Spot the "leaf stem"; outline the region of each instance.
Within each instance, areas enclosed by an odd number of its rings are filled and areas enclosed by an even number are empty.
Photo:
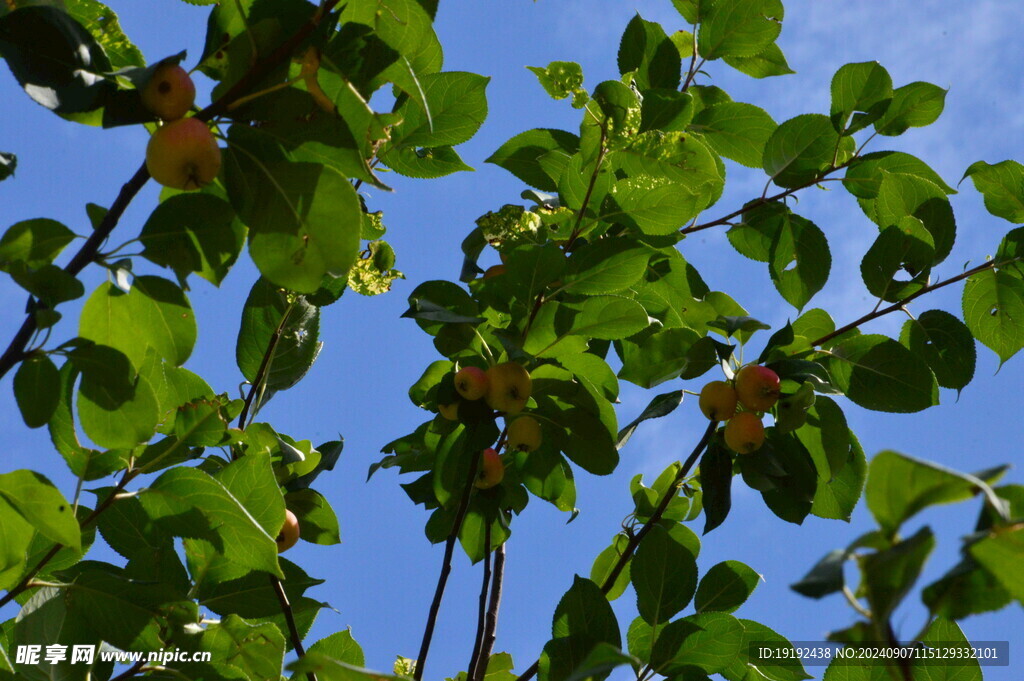
[[[424,667],[428,654],[446,584],[452,568],[452,559],[455,545],[469,506],[470,499],[479,466],[480,456],[472,456],[468,476],[454,521],[452,529],[446,540],[442,566],[429,612],[414,672],[414,681],[422,681]]]

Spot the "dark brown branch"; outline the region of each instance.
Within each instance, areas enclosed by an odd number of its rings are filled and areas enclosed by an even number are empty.
[[[469,506],[470,499],[477,474],[480,460],[480,456],[472,456],[469,474],[456,514],[451,531],[446,540],[443,562],[433,598],[429,611],[428,618],[414,672],[414,681],[421,681],[426,660],[430,646],[446,584],[452,568],[451,564],[455,545]]]
[[[26,575],[22,580],[0,599],[0,608],[12,601],[21,593],[27,589],[38,574],[57,554],[65,545],[56,543],[37,563]],[[93,523],[97,517],[110,507],[129,482],[140,473],[138,469],[125,470],[120,481],[107,497],[81,522],[80,527],[84,529]]]
[[[720,218],[707,222],[683,228],[679,230],[681,234],[685,235],[721,225],[729,224],[729,221],[758,206],[776,201],[789,196],[797,192],[815,185],[823,181],[832,173],[848,166],[853,159],[845,163],[834,167],[821,174],[813,180],[796,187],[785,190],[769,197],[760,197],[750,202],[742,208]]]
[[[297,628],[292,608],[286,593],[280,580],[274,575],[269,575],[269,579],[277,597],[288,627],[291,641],[296,654],[301,658],[306,654],[302,643],[302,638]],[[317,675],[313,672],[307,672],[306,676],[309,681],[317,681]]]
[[[317,27],[340,0],[324,0],[313,17],[267,57],[259,61],[223,95],[196,115],[200,120],[207,121],[226,111],[231,103],[268,74],[271,70],[290,57],[294,51]],[[148,180],[150,176],[144,162],[122,188],[108,212],[64,269],[68,273],[75,276],[96,259],[99,249],[117,225],[125,210]],[[30,298],[28,304],[30,312],[8,346],[0,357],[0,379],[25,357],[25,349],[38,328],[33,311],[45,308],[43,304]]]
[[[486,624],[483,639],[483,643],[475,677],[471,677],[469,681],[481,681],[485,675],[496,638],[496,631],[499,607],[502,593],[504,569],[506,554],[506,546],[503,542],[495,551],[494,567],[490,595],[490,600],[486,616]]]
[[[483,575],[481,591],[479,598],[477,630],[474,639],[474,644],[469,664],[467,666],[467,675],[468,681],[473,681],[476,677],[476,673],[480,658],[480,651],[483,641],[487,608],[487,602],[491,579],[491,527],[488,522],[485,526],[485,554],[483,562]]]
[[[992,260],[965,271],[958,275],[925,287],[885,308],[877,309],[811,342],[811,346],[819,346],[841,335],[858,327],[863,324],[895,311],[901,310],[912,301],[921,296],[970,277],[981,272],[1010,264],[1021,260],[1021,258],[1014,258],[1001,261]]]
[[[718,425],[717,421],[711,421],[703,435],[678,472],[653,513],[638,532],[633,535],[612,570],[600,586],[602,593],[606,594],[610,592],[622,571],[629,562],[643,539],[659,522],[671,502],[676,496],[679,487],[684,481],[706,447]],[[527,681],[538,672],[539,659],[533,663],[518,679],[518,681]]]

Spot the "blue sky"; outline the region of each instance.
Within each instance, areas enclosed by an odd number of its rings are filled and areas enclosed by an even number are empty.
[[[338,609],[321,613],[311,640],[348,626],[366,651],[368,666],[388,669],[396,653],[415,658],[442,551],[429,545],[421,531],[427,515],[410,503],[389,470],[365,484],[365,472],[383,444],[408,431],[426,417],[405,398],[407,388],[436,355],[428,338],[400,316],[411,288],[426,279],[456,279],[461,261],[460,243],[478,215],[517,200],[523,186],[509,174],[482,161],[508,137],[532,127],[576,128],[579,112],[548,98],[524,66],[568,59],[582,63],[588,87],[617,75],[615,60],[620,32],[635,12],[670,29],[686,28],[667,0],[506,0],[502,2],[443,1],[436,26],[446,53],[445,68],[488,74],[490,114],[480,133],[459,152],[477,171],[430,182],[392,179],[395,193],[370,192],[369,207],[383,210],[404,280],[388,295],[372,299],[349,294],[326,311],[322,326],[323,353],[310,375],[296,388],[275,398],[260,416],[285,433],[319,442],[343,434],[348,442],[338,469],[319,484],[341,518],[343,544],[336,547],[299,546],[288,556],[328,583],[309,593]],[[875,139],[868,150],[898,149],[920,156],[953,185],[972,162],[1024,158],[1024,98],[1019,68],[1024,56],[1018,30],[1024,23],[1024,4],[999,0],[836,3],[789,1],[780,43],[797,75],[756,82],[717,63],[708,67],[712,80],[738,99],[762,106],[779,122],[800,113],[828,111],[830,75],[843,63],[878,59],[899,85],[922,79],[950,89],[944,114],[935,125],[896,138]],[[513,524],[497,650],[511,652],[520,670],[532,662],[550,634],[550,614],[576,572],[585,574],[631,508],[627,480],[639,472],[651,480],[670,462],[686,455],[705,426],[692,400],[671,416],[645,424],[624,450],[619,471],[606,478],[577,474],[579,518],[574,522],[536,499]],[[7,69],[0,71],[0,149],[19,155],[17,178],[0,184],[5,226],[22,219],[49,216],[85,233],[85,202],[109,204],[142,159],[147,133],[140,127],[104,131],[65,123],[20,94]],[[814,640],[855,620],[839,596],[811,602],[788,589],[825,552],[845,545],[872,526],[863,508],[849,524],[809,518],[801,528],[781,521],[737,481],[732,512],[725,524],[706,538],[699,562],[702,571],[725,559],[743,560],[765,578],[738,616],[759,620],[793,640]],[[977,376],[960,397],[943,390],[943,405],[912,416],[877,414],[844,403],[846,415],[869,455],[890,448],[969,471],[1018,460],[1024,435],[1019,393],[1024,373],[1019,357],[999,370],[994,355],[980,346]],[[834,258],[831,279],[810,305],[828,308],[839,323],[859,317],[875,305],[860,280],[859,261],[877,233],[848,194],[834,187],[801,192],[798,210],[827,233]],[[240,307],[256,273],[246,261],[234,269],[219,291],[196,279],[190,297],[199,321],[199,343],[188,365],[219,390],[235,394],[241,378],[233,362]],[[727,290],[755,316],[777,327],[796,314],[772,289],[765,267],[736,255],[720,231],[707,230],[681,243],[681,250],[714,289]],[[109,1],[127,32],[151,62],[187,48],[191,66],[201,52],[207,11],[175,0]],[[427,670],[429,679],[452,675],[467,663],[480,575],[458,554]],[[44,472],[70,496],[75,484],[52,449],[45,430],[27,432],[17,414],[8,381],[0,390],[0,429],[7,437],[0,473],[28,466]],[[990,254],[1009,225],[985,212],[980,198],[967,182],[953,201],[960,232],[953,253],[934,276],[947,277]],[[935,580],[958,560],[959,537],[972,530],[979,506],[975,502],[924,512],[907,525],[909,533],[927,522],[938,534],[939,543],[920,584]],[[973,640],[1010,640],[1015,655],[1024,652],[1024,618],[1018,605],[994,615],[975,616],[961,623]],[[712,215],[726,214],[763,190],[764,175],[729,163],[727,192]],[[24,295],[7,281],[0,281],[0,336],[6,342],[20,322]],[[157,199],[152,183],[128,210],[111,244],[134,237]],[[926,615],[915,594],[893,619],[897,632],[908,637],[920,629]],[[619,422],[631,420],[654,394],[624,386]],[[916,312],[937,307],[958,313],[960,286],[953,286],[916,304]],[[615,603],[623,633],[636,613],[630,591]],[[872,332],[896,334],[904,319],[891,316],[869,327]],[[985,679],[1008,681],[1020,673],[992,667]],[[94,267],[85,275],[87,292],[103,280]],[[57,328],[55,339],[74,336],[74,322]],[[68,305],[64,318],[75,320],[77,307]],[[1018,468],[1007,479],[1022,482]]]

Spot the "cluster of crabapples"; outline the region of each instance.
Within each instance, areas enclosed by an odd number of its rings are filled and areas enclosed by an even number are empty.
[[[708,419],[717,422],[725,421],[724,440],[729,448],[741,454],[749,454],[759,449],[765,441],[765,431],[760,415],[772,408],[779,399],[780,391],[780,380],[778,375],[769,368],[751,363],[741,368],[732,381],[713,381],[704,386],[699,397],[700,409]]]
[[[198,118],[185,116],[193,107],[196,92],[194,83],[186,70],[172,61],[166,61],[153,69],[152,73],[140,90],[141,100],[146,109],[163,121],[149,140],[146,151],[146,167],[151,177],[160,184],[172,188],[187,191],[197,190],[213,181],[218,175],[221,164],[221,153],[216,140],[207,124]]]
[[[454,387],[458,397],[455,401],[438,405],[440,415],[449,420],[459,420],[459,411],[468,410],[481,401],[491,410],[503,413],[506,423],[506,440],[507,452],[532,452],[541,445],[542,433],[540,423],[532,416],[522,413],[530,397],[532,386],[530,374],[521,364],[510,361],[494,365],[485,370],[475,366],[464,366],[454,374]],[[474,484],[477,488],[488,489],[498,485],[504,477],[505,465],[498,451],[493,448],[486,448],[481,454],[478,474]]]

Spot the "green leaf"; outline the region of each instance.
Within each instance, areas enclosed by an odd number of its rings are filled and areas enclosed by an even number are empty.
[[[360,0],[346,4],[340,15],[341,26],[350,21],[364,24],[373,28],[376,35],[401,55],[413,74],[429,74],[440,70],[442,62],[442,52],[441,45],[433,29],[431,15],[418,0],[396,0],[390,3],[386,12],[382,11],[378,3],[373,0]],[[372,89],[377,89],[385,77],[394,80],[395,68],[391,67],[375,80]]]
[[[244,377],[251,382],[255,380],[267,353],[272,351],[270,364],[265,376],[267,390],[278,391],[292,387],[309,371],[323,346],[319,339],[320,309],[307,302],[305,298],[286,292],[261,277],[253,286],[244,306],[236,347],[236,361]],[[281,328],[276,345],[272,348],[276,331]]]
[[[77,299],[84,294],[84,286],[76,277],[58,266],[50,264],[43,265],[36,269],[29,268],[23,262],[17,261],[9,265],[9,271],[13,280],[20,286],[47,306],[51,308],[61,303]]]
[[[1008,272],[988,270],[968,277],[963,291],[962,306],[965,325],[977,340],[997,354],[1002,364],[1015,355],[1024,345],[1024,281]]]
[[[929,626],[927,630],[921,638],[921,642],[927,647],[945,650],[954,659],[963,661],[959,664],[950,660],[944,660],[942,664],[936,664],[923,660],[914,660],[911,665],[911,673],[914,680],[927,681],[982,681],[983,675],[979,660],[974,658],[974,650],[971,643],[956,623],[938,616]]]
[[[181,280],[193,271],[218,287],[236,260],[245,240],[245,227],[238,221],[230,204],[216,196],[204,193],[183,193],[171,197],[159,204],[147,220],[139,237],[143,247],[143,256],[155,264],[172,269]]]
[[[783,15],[783,4],[778,0],[718,0],[707,9],[698,31],[698,50],[700,55],[711,60],[729,56],[747,57],[757,55],[773,43],[780,34]]]
[[[689,616],[668,625],[659,636],[652,652],[652,665],[658,673],[669,677],[687,673],[688,668],[696,667],[708,674],[718,673],[726,669],[743,650],[744,627],[738,620],[727,614],[718,612],[708,612]]]
[[[550,97],[557,100],[564,99],[571,95],[573,96],[573,107],[578,108],[584,106],[589,98],[588,92],[582,87],[584,78],[581,66],[576,62],[553,61],[546,67],[539,67],[527,66],[526,68],[535,74],[539,82]]]
[[[20,579],[27,565],[27,552],[35,531],[32,525],[27,521],[9,504],[0,495],[0,589],[8,590],[15,586]],[[4,647],[0,639],[0,650]]]
[[[847,168],[843,182],[844,188],[856,197],[863,199],[873,199],[877,197],[882,182],[889,173],[901,173],[914,176],[928,181],[937,186],[946,194],[953,194],[957,191],[948,186],[932,168],[919,159],[909,154],[893,151],[880,151],[862,155],[853,160]]]
[[[285,504],[271,465],[271,458],[269,454],[257,452],[250,452],[228,464],[215,475],[216,479],[270,536],[277,536],[285,520]]]
[[[586,656],[564,681],[586,681],[606,678],[614,669],[627,664],[636,664],[636,659],[621,652],[617,647],[604,643],[598,643]]]
[[[108,6],[95,0],[73,0],[65,4],[68,14],[77,20],[99,43],[110,60],[113,70],[131,66],[145,66],[145,60],[142,53],[125,34],[117,16]]]
[[[623,365],[618,377],[645,388],[650,388],[678,377],[688,369],[692,356],[691,349],[699,353],[701,336],[690,328],[670,328],[654,332],[646,336],[641,333],[640,338],[623,341],[619,344]]]
[[[610,576],[613,569],[624,554],[629,540],[625,535],[620,533],[613,538],[612,543],[598,554],[591,569],[590,580],[602,587]],[[615,600],[621,596],[629,585],[631,580],[631,566],[632,562],[630,559],[625,565],[607,591],[606,597],[610,601]]]
[[[662,526],[654,526],[641,543],[631,562],[631,580],[637,595],[637,606],[640,614],[651,626],[667,622],[688,605],[697,586],[697,567],[695,557],[687,547],[677,541]]]
[[[38,268],[51,263],[74,237],[74,233],[61,223],[54,220],[41,218],[14,223],[0,238],[0,271],[8,271],[12,263],[21,261],[29,268]]]
[[[389,150],[404,147],[433,147],[458,145],[473,137],[487,116],[485,89],[490,79],[476,74],[461,72],[446,72],[424,75],[420,80],[429,110],[429,114],[411,100],[398,110],[404,120],[392,129],[391,138],[382,152],[385,162]]]
[[[1020,602],[1024,602],[1024,584],[1019,571],[1019,566],[1024,554],[1024,529],[1014,528],[995,528],[985,537],[969,547],[970,555],[998,580],[1010,595]]]
[[[978,191],[983,195],[986,208],[990,213],[1015,224],[1024,223],[1024,166],[1012,159],[994,164],[989,164],[984,161],[978,161],[969,166],[961,180],[970,177]]]
[[[197,335],[196,321],[188,300],[180,288],[168,280],[152,276],[139,276],[134,279],[131,289],[127,294],[110,282],[102,283],[86,302],[80,318],[79,335],[94,342],[121,350],[136,367],[142,366],[148,349],[152,348],[162,358],[176,366],[182,365],[191,354]]]
[[[927,285],[935,250],[933,238],[920,220],[912,216],[905,216],[897,224],[886,227],[868,250],[861,263],[861,273],[868,291],[882,300],[890,302],[900,301],[917,292]],[[900,280],[895,279],[898,274],[903,276]]]
[[[307,679],[310,674],[315,674],[320,681],[407,681],[407,676],[397,676],[370,670],[338,660],[324,654],[310,651],[307,655],[301,657],[287,665],[287,669],[293,672],[291,678],[296,680]]]
[[[928,527],[924,527],[910,538],[893,544],[891,548],[869,554],[859,559],[863,576],[862,586],[871,611],[875,617],[888,618],[912,588],[935,544],[934,536]]]
[[[218,552],[237,564],[283,577],[277,562],[277,548],[274,540],[236,498],[219,482],[197,469],[178,467],[166,471],[139,496],[144,508],[164,530],[176,536],[189,537],[202,537],[212,541]]]
[[[892,100],[884,115],[874,123],[875,130],[881,135],[897,136],[902,134],[911,127],[923,127],[931,124],[942,114],[947,91],[935,85],[918,81],[895,89],[892,94]]]
[[[226,662],[245,673],[247,678],[256,679],[279,680],[286,646],[283,633],[273,623],[254,623],[246,621],[232,613],[216,624],[207,626],[202,634],[200,645],[203,650],[211,653],[211,657],[219,662]]]
[[[762,577],[743,562],[730,560],[721,562],[711,567],[702,578],[696,592],[695,601],[695,608],[698,613],[713,611],[731,613],[738,609],[751,595]]]
[[[7,152],[0,152],[0,182],[14,176],[17,165],[17,156]]]
[[[847,152],[851,151],[852,139],[842,144],[828,117],[820,114],[803,114],[784,122],[778,126],[765,143],[762,161],[762,167],[779,187],[796,188],[812,182],[833,166],[833,158],[842,163]],[[836,148],[840,146],[840,155],[836,157]]]
[[[24,421],[29,428],[37,428],[47,424],[56,410],[61,396],[61,380],[58,370],[46,354],[33,354],[20,363],[14,378],[13,386],[16,400]]]
[[[646,21],[637,13],[627,26],[621,40],[618,53],[618,66],[620,74],[632,73],[632,77],[637,87],[643,92],[651,88],[679,89],[680,81],[681,59],[678,50],[659,24]]]
[[[574,134],[560,130],[550,129],[534,129],[516,135],[506,142],[485,161],[502,167],[527,184],[543,191],[556,191],[559,175],[551,175],[539,160],[548,154],[563,156],[566,160],[579,150],[579,138]]]
[[[723,674],[726,679],[742,678],[751,681],[769,679],[777,681],[801,681],[812,678],[805,670],[793,645],[790,641],[765,625],[755,621],[744,619],[738,619],[744,630],[743,647],[740,653]],[[774,660],[752,660],[755,645],[762,646],[767,645],[780,652]]]
[[[26,6],[0,17],[0,55],[4,58],[18,82],[33,100],[60,115],[74,115],[99,109],[116,88],[114,83],[98,75],[114,70],[102,47],[84,27],[60,8],[48,6]],[[84,118],[85,122],[92,122],[94,118]]]
[[[761,167],[765,144],[777,127],[773,119],[762,109],[751,104],[736,102],[727,102],[705,108],[694,116],[690,128],[702,134],[709,145],[719,154],[748,167]]]
[[[938,264],[949,255],[956,237],[956,224],[951,205],[944,191],[938,186],[923,178],[901,173],[884,174],[874,205],[872,219],[882,228],[892,225],[903,225],[904,218],[911,216],[920,220],[932,237],[935,251],[932,264]]]
[[[575,485],[571,469],[552,442],[542,441],[541,447],[531,452],[519,452],[515,454],[516,467],[524,485],[531,493],[551,503],[561,511],[570,512],[575,508]]]
[[[297,516],[300,525],[301,539],[319,545],[333,545],[341,542],[339,525],[337,517],[325,497],[318,492],[308,488],[286,493],[285,498],[286,505]]]
[[[841,591],[844,585],[843,567],[847,559],[847,552],[841,549],[836,549],[827,554],[798,582],[792,584],[790,588],[804,596],[811,598],[819,599],[827,595]]]
[[[570,332],[572,334],[607,340],[618,340],[632,335],[646,328],[649,323],[647,314],[643,307],[630,299],[613,296],[595,296],[586,299],[578,308],[578,313],[573,321]]]
[[[859,406],[878,411],[908,413],[920,411],[938,403],[938,387],[935,377],[922,358],[914,354],[892,339],[876,334],[865,334],[841,341],[831,348],[828,366],[833,385]]]
[[[552,626],[552,635],[554,639],[573,637],[586,639],[595,643],[607,643],[617,647],[621,647],[621,638],[617,621],[609,603],[597,585],[590,580],[576,575],[574,579],[573,585],[561,598],[555,610]]]
[[[849,63],[840,68],[833,77],[831,85],[831,120],[837,132],[848,135],[866,127],[880,118],[886,111],[893,97],[892,79],[884,67],[877,62]]]
[[[319,289],[324,275],[344,276],[355,261],[359,247],[362,218],[360,201],[349,180],[331,169],[317,163],[295,163],[282,160],[280,151],[266,152],[257,145],[265,143],[256,132],[245,126],[233,125],[229,133],[230,146],[224,160],[226,185],[232,204],[240,217],[249,228],[249,251],[262,274],[277,285],[302,293],[314,293]]]
[[[642,104],[640,133],[655,130],[660,130],[664,132],[683,132],[692,119],[694,111],[692,94],[675,90],[659,89],[646,90]]]
[[[420,179],[432,179],[442,177],[457,172],[475,170],[464,162],[455,150],[449,146],[441,146],[428,148],[419,148],[405,147],[388,150],[386,154],[382,154],[382,159],[389,168],[399,174],[408,177]]]
[[[733,464],[731,456],[727,449],[716,440],[713,440],[701,460],[699,470],[699,478],[703,499],[703,505],[705,512],[705,524],[702,534],[705,535],[723,523],[731,508],[731,486],[733,474]]]
[[[71,505],[48,479],[33,471],[19,470],[0,476],[0,496],[42,535],[54,542],[71,548],[78,552],[82,549],[81,531]]]
[[[916,320],[908,320],[901,329],[900,342],[913,353],[923,358],[936,377],[938,384],[942,387],[960,391],[970,382],[974,375],[976,362],[976,352],[974,338],[966,325],[954,316],[942,310],[928,310],[918,316]]]
[[[925,587],[921,593],[922,600],[928,607],[933,616],[946,617],[950,619],[960,619],[976,614],[999,610],[1009,605],[1012,599],[1009,593],[991,571],[982,567],[972,556],[968,555],[939,579]]]
[[[894,534],[906,520],[927,507],[966,500],[976,495],[993,478],[993,471],[981,472],[976,475],[965,474],[933,463],[890,451],[884,451],[875,456],[871,461],[866,492],[866,504],[882,529]]]
[[[619,450],[627,443],[641,423],[646,420],[663,417],[673,412],[682,402],[684,398],[682,389],[659,395],[652,399],[639,416],[619,431],[616,445]]]
[[[772,43],[762,51],[752,56],[726,56],[722,60],[730,66],[749,76],[759,79],[796,73],[790,67],[781,49],[777,44]]]
[[[641,243],[620,237],[616,238],[607,237],[576,249],[569,259],[563,289],[575,293],[586,295],[595,295],[619,292],[629,287],[643,276],[652,252]]]
[[[113,449],[133,447],[150,439],[154,433],[160,417],[158,403],[152,387],[146,378],[137,374],[131,363],[123,352],[109,346],[88,344],[75,348],[69,355],[71,361],[82,375],[77,402],[79,421],[86,435],[97,445]]]
[[[327,656],[344,663],[359,667],[365,666],[365,658],[362,648],[353,638],[350,630],[342,630],[334,633],[316,642],[308,649],[309,653]],[[294,681],[301,681],[301,677],[293,676]]]

